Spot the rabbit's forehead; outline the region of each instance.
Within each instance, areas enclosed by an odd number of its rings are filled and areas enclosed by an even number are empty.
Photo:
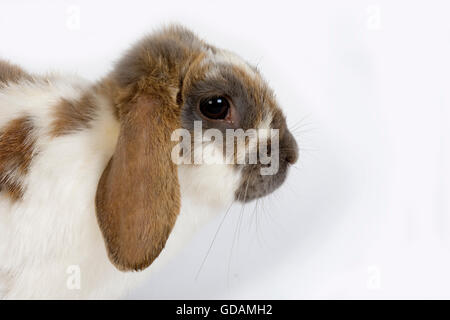
[[[256,81],[262,80],[257,70],[246,62],[246,61],[236,54],[230,51],[222,49],[223,50],[218,50],[214,51],[208,50],[203,63],[206,63],[212,66],[229,65],[235,66],[235,67],[239,68],[247,74],[247,76],[252,77]],[[218,71],[217,69],[213,70],[210,72]]]

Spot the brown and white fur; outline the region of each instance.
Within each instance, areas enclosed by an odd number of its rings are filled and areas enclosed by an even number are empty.
[[[248,201],[272,192],[283,182],[289,164],[297,160],[297,147],[271,91],[255,69],[232,53],[210,46],[182,27],[172,26],[147,37],[133,47],[117,65],[113,72],[97,83],[92,84],[77,77],[55,75],[41,76],[29,74],[17,66],[0,60],[0,298],[8,299],[87,298],[118,298],[148,274],[154,272],[179,250],[200,226],[235,200]],[[170,132],[177,128],[192,129],[192,120],[202,120],[205,127],[280,128],[280,171],[276,176],[264,177],[256,173],[259,165],[174,165],[170,159]],[[196,107],[201,96],[208,93],[234,96],[235,119],[231,122],[213,122],[201,118]],[[79,271],[80,287],[73,288],[68,283],[74,269]]]

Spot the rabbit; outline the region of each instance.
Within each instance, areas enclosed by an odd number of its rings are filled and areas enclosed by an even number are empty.
[[[284,182],[289,168],[298,159],[298,147],[272,91],[257,69],[232,52],[210,45],[181,25],[170,25],[151,33],[129,49],[109,73],[94,84],[77,76],[53,74],[35,75],[10,62],[0,60],[0,299],[115,299],[123,297],[131,289],[162,268],[205,223],[231,205],[234,201],[247,202],[271,193]],[[205,163],[175,163],[172,158],[177,141],[173,140],[173,132],[180,128],[193,133],[195,123],[201,123],[202,130],[213,129],[223,132],[229,129],[277,129],[279,140],[279,167],[275,175],[262,175],[260,169],[268,166],[259,162],[251,164]],[[213,157],[224,152],[210,142],[201,142],[203,158]],[[184,159],[193,155],[183,151],[179,155]]]

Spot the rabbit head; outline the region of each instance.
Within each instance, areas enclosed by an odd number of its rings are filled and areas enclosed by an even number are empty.
[[[225,174],[238,177],[232,188],[221,188],[221,181],[207,180],[206,189],[213,189],[219,198],[226,198],[245,202],[269,194],[282,184],[286,176],[289,165],[296,161],[298,152],[295,140],[287,128],[285,118],[276,101],[273,93],[256,68],[250,65],[231,52],[214,47],[197,38],[193,33],[179,26],[171,26],[145,38],[130,49],[118,63],[108,79],[114,86],[114,99],[115,111],[120,122],[120,132],[115,151],[99,181],[96,198],[97,217],[111,262],[120,270],[140,270],[148,267],[163,249],[180,211],[180,186],[179,167],[196,170],[213,166]],[[272,165],[263,161],[259,146],[264,142],[267,155],[277,157],[276,169],[270,174],[262,173]],[[181,130],[192,139],[174,140],[174,132]],[[231,132],[241,132],[245,135],[239,144],[237,136],[227,139]],[[209,160],[217,158],[221,160],[212,164]],[[226,142],[220,141],[219,137],[226,137]],[[252,156],[257,161],[247,162]],[[257,144],[249,143],[253,139]]]

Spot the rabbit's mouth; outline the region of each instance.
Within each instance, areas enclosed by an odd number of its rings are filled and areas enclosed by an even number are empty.
[[[287,162],[283,161],[283,164],[280,163],[280,167],[277,173],[273,175],[261,175],[260,170],[264,165],[257,164],[245,166],[242,173],[242,181],[238,189],[235,194],[235,200],[243,202],[248,202],[265,196],[271,193],[281,186],[286,179],[288,168]]]
[[[287,129],[280,142],[279,154],[278,155],[279,162],[275,168],[271,168],[273,164],[267,165],[261,164],[261,163],[245,165],[242,170],[242,177],[240,185],[235,194],[235,200],[243,202],[248,202],[265,196],[271,193],[281,186],[286,179],[289,166],[295,163],[298,157],[298,149],[297,144],[291,133]]]

